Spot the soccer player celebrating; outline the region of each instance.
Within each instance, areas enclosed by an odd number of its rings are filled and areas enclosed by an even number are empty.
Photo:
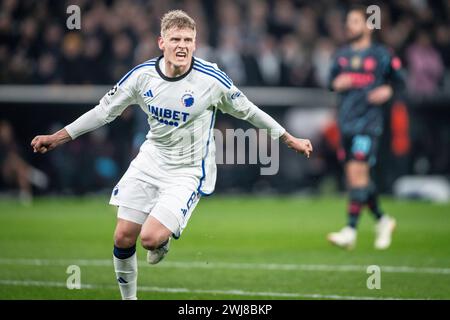
[[[161,34],[157,41],[163,55],[136,66],[124,76],[100,101],[98,105],[61,130],[51,135],[39,135],[30,142],[35,152],[45,153],[62,144],[112,121],[130,104],[138,104],[148,116],[150,130],[138,154],[112,192],[110,204],[118,206],[117,221],[114,237],[113,261],[122,299],[137,299],[137,268],[136,243],[139,235],[143,247],[148,250],[147,261],[151,264],[157,264],[168,253],[170,237],[179,238],[200,198],[213,192],[216,178],[215,145],[213,138],[213,128],[217,109],[248,121],[258,128],[267,129],[273,139],[281,138],[290,148],[309,157],[313,147],[308,139],[296,139],[272,118],[250,102],[242,92],[234,86],[231,79],[214,64],[193,56],[196,46],[196,25],[194,20],[180,9],[164,14],[161,23]]]
[[[341,134],[341,143],[345,156],[345,174],[349,192],[348,225],[338,232],[328,234],[328,239],[331,243],[344,248],[351,249],[355,246],[357,237],[357,224],[362,208],[367,205],[377,221],[375,249],[387,249],[391,243],[391,237],[396,225],[395,219],[384,214],[379,205],[375,185],[371,180],[370,173],[371,167],[375,164],[378,142],[383,130],[383,113],[382,106],[392,98],[394,86],[402,83],[400,72],[400,62],[398,58],[393,56],[384,46],[371,42],[372,30],[367,26],[365,8],[361,7],[355,7],[348,12],[346,22],[347,35],[350,43],[339,50],[335,55],[330,77],[330,88],[339,93],[338,123]]]

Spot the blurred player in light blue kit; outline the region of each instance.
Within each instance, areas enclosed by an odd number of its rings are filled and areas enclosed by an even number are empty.
[[[112,192],[110,204],[118,206],[118,218],[114,238],[114,265],[121,294],[123,299],[137,299],[137,270],[136,241],[140,235],[142,246],[148,250],[147,261],[151,264],[157,263],[168,253],[170,237],[179,238],[200,198],[212,194],[216,180],[215,145],[213,138],[214,123],[217,110],[248,121],[258,128],[266,129],[273,139],[281,138],[289,147],[309,157],[312,147],[310,141],[293,137],[272,118],[253,104],[233,84],[231,79],[214,64],[195,57],[196,23],[184,11],[176,10],[165,13],[161,23],[161,35],[157,40],[163,55],[145,62],[133,68],[101,99],[98,105],[64,128],[52,135],[38,136],[31,143],[35,151],[44,153],[62,144],[112,121],[130,104],[138,104],[147,115],[150,129],[140,151]]]

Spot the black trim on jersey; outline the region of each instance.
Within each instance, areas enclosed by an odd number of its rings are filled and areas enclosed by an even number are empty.
[[[191,65],[190,66],[188,70],[188,71],[181,75],[176,77],[167,77],[161,70],[159,66],[159,64],[161,60],[163,57],[163,55],[162,55],[157,59],[156,63],[155,68],[156,66],[156,70],[162,79],[172,82],[176,81],[181,80],[187,76],[191,71],[193,67],[194,63],[194,58],[192,57]]]

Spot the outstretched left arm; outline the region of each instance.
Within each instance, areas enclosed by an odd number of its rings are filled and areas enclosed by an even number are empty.
[[[299,153],[304,154],[309,158],[309,157],[313,150],[310,140],[297,138],[288,133],[278,122],[247,99],[248,98],[233,85],[231,89],[224,93],[218,105],[218,107],[222,112],[230,114],[235,117],[249,122],[256,127],[262,129],[267,129],[272,139],[276,139],[280,138],[288,147]]]
[[[297,138],[293,136],[286,131],[281,137],[280,139],[290,148],[294,150],[298,153],[304,154],[308,159],[313,151],[313,148],[311,143],[309,139],[303,139]]]

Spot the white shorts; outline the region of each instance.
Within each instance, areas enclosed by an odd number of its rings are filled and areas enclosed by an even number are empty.
[[[156,172],[149,175],[131,165],[130,166],[114,189],[113,190],[109,203],[116,206],[134,209],[135,210],[118,210],[118,217],[122,219],[134,222],[143,225],[149,215],[154,217],[172,232],[175,238],[179,237],[186,226],[191,215],[201,196],[197,191],[198,185],[198,180],[195,176],[183,175],[175,177]]]

